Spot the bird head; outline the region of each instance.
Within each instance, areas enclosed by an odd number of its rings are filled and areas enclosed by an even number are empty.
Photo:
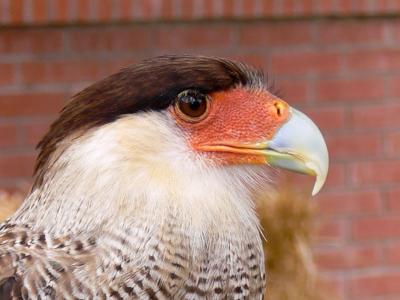
[[[174,103],[169,109],[169,113],[186,135],[188,143],[193,151],[203,154],[207,159],[215,165],[220,166],[247,164],[264,164],[314,176],[316,177],[313,194],[317,193],[321,188],[326,178],[328,167],[328,152],[322,135],[314,123],[305,115],[260,86],[251,86],[239,85],[227,90],[217,91],[206,94],[194,89],[188,89],[178,94]]]
[[[161,198],[166,189],[173,196],[185,191],[186,195],[192,193],[187,186],[194,186],[199,181],[197,193],[213,193],[213,185],[225,175],[241,177],[236,181],[227,181],[229,189],[235,190],[235,183],[244,178],[251,177],[255,168],[262,166],[262,172],[269,173],[271,168],[282,168],[316,177],[313,195],[320,190],[326,178],[328,169],[328,153],[323,137],[315,124],[306,116],[275,95],[265,84],[262,73],[243,64],[224,59],[196,56],[165,56],[147,60],[135,66],[129,67],[96,83],[74,96],[61,113],[39,145],[40,153],[37,161],[33,191],[42,189],[50,184],[63,187],[58,190],[64,194],[69,190],[77,191],[82,185],[81,195],[97,187],[105,193],[112,191],[120,194],[119,199],[125,199],[128,193],[153,194],[153,198]],[[105,209],[109,208],[106,200],[99,204]],[[122,204],[121,200],[118,207],[127,207]],[[93,196],[89,202],[93,205]],[[125,188],[132,186],[130,191]]]

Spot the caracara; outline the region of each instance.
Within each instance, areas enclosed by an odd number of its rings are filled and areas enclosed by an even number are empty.
[[[266,278],[258,218],[254,210],[254,195],[262,189],[272,192],[276,167],[316,176],[313,195],[320,190],[326,178],[328,167],[328,153],[321,133],[311,120],[279,98],[264,83],[262,73],[242,64],[224,59],[196,56],[162,56],[125,69],[86,88],[71,99],[40,143],[33,185],[30,193],[17,213],[0,226],[0,299],[262,299]]]

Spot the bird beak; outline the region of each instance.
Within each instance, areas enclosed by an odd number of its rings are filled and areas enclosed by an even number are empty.
[[[315,176],[316,180],[313,188],[312,195],[316,195],[321,189],[326,179],[328,171],[329,159],[327,147],[323,137],[317,126],[303,113],[288,106],[288,113],[287,118],[274,134],[271,139],[255,143],[247,144],[233,142],[214,145],[210,145],[202,146],[201,149],[207,151],[228,152],[240,154],[247,154],[264,157],[263,161],[268,165],[308,175]]]
[[[316,195],[321,189],[326,179],[328,171],[329,157],[327,147],[323,137],[317,126],[303,113],[293,108],[289,108],[289,120],[280,127],[271,140],[260,143],[257,147],[264,153],[267,163],[272,166],[281,168],[300,173],[315,176],[316,180],[313,188],[312,195]]]

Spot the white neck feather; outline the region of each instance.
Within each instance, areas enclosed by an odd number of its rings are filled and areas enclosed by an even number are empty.
[[[101,231],[111,227],[126,226],[141,219],[146,224],[161,224],[168,218],[175,218],[181,227],[201,239],[219,232],[227,232],[246,235],[249,229],[258,231],[258,220],[255,214],[251,197],[251,188],[265,181],[265,169],[246,166],[228,167],[213,167],[201,157],[189,149],[182,133],[165,112],[148,112],[124,117],[114,122],[90,131],[69,145],[44,178],[44,184],[32,192],[14,218],[15,222],[30,222],[55,234],[71,234],[88,231]]]

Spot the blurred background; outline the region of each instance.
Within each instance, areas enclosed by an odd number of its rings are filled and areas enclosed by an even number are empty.
[[[315,262],[319,270],[319,287],[333,295],[327,299],[400,299],[400,17],[400,0],[227,0],[223,1],[195,0],[0,0],[0,190],[12,192],[29,188],[36,151],[35,146],[68,98],[87,85],[123,67],[148,57],[162,54],[191,53],[234,58],[263,69],[278,88],[286,101],[307,113],[320,127],[327,140],[331,158],[330,173],[325,187],[312,203],[312,219],[313,227],[304,236],[309,235]],[[5,215],[18,205],[18,196],[8,197],[0,196],[0,211]],[[281,252],[290,251],[283,246]]]

